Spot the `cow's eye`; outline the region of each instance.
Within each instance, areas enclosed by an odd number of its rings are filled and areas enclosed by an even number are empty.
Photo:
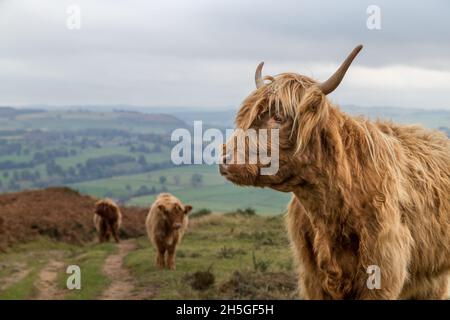
[[[281,115],[277,114],[274,114],[272,118],[274,118],[272,119],[278,123],[282,123],[284,119],[283,119]]]

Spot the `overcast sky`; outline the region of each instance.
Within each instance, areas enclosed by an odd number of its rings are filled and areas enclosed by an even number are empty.
[[[450,109],[450,1],[366,1],[283,1],[195,0],[189,1],[147,0],[0,0],[0,105],[14,105],[45,104],[49,105],[112,104],[130,104],[142,106],[236,107],[254,87],[254,71],[259,61],[265,61],[264,74],[274,75],[283,72],[297,72],[320,80],[328,77],[351,50],[360,42],[365,47],[353,64],[342,84],[330,97],[335,103],[368,106],[395,106],[434,109]],[[381,30],[369,30],[365,24],[369,16],[366,12],[368,5],[377,5],[381,10]],[[81,10],[81,30],[70,30],[67,26],[67,6],[76,4]]]

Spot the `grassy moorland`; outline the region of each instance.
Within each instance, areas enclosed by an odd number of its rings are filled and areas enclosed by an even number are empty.
[[[145,223],[147,209],[127,206],[121,208],[123,216],[120,234],[122,240],[120,244],[110,243],[98,244],[92,220],[96,199],[67,188],[50,188],[42,190],[24,191],[0,195],[0,299],[168,299],[183,298],[187,299],[214,298],[289,298],[295,290],[294,268],[282,215],[258,216],[253,210],[247,209],[224,214],[212,213],[206,210],[197,210],[190,214],[189,227],[177,253],[177,269],[173,271],[155,269],[155,253],[146,236]],[[79,266],[81,271],[81,290],[67,290],[66,283],[69,276],[65,270],[71,265]]]
[[[153,298],[157,299],[228,298],[232,299],[257,298],[290,298],[294,293],[296,285],[292,260],[281,216],[267,217],[236,215],[209,215],[192,220],[191,227],[178,251],[177,258],[177,267],[176,271],[158,270],[154,265],[155,251],[149,248],[149,241],[145,238],[137,238],[137,249],[128,255],[125,260],[125,264],[132,272],[140,286],[147,288],[155,288]]]
[[[293,264],[282,216],[264,217],[240,213],[223,215],[211,214],[191,219],[190,227],[177,251],[177,270],[157,270],[154,264],[155,253],[145,236],[125,240],[118,246],[112,243],[100,244],[90,241],[80,245],[68,244],[43,236],[27,243],[14,245],[1,254],[0,267],[0,299],[104,299],[111,285],[124,290],[119,290],[121,299],[266,299],[290,299],[295,297],[296,283]],[[68,265],[78,265],[81,270],[81,290],[67,290],[66,285],[67,275],[65,271]],[[105,270],[123,244],[132,245],[120,258],[119,270],[113,269],[113,274],[108,274]],[[125,277],[119,272],[125,272]]]
[[[109,279],[102,273],[102,267],[107,256],[116,250],[113,244],[87,244],[83,246],[72,245],[54,241],[48,238],[39,238],[37,240],[14,246],[1,255],[0,272],[0,300],[37,299],[55,298],[60,299],[92,299],[99,295],[110,283]],[[76,290],[70,291],[66,289],[66,280],[68,276],[66,272],[67,265],[79,265],[82,271],[82,290]],[[47,266],[55,261],[60,262],[60,267],[49,271]],[[54,272],[55,276],[51,279],[45,279],[45,272]],[[55,296],[48,296],[50,290],[55,292]]]

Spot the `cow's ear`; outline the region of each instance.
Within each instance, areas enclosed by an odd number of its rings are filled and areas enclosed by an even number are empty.
[[[187,214],[194,208],[190,205],[185,205],[184,208],[185,214]]]

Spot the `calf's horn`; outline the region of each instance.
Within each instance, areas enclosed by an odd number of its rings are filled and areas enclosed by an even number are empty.
[[[361,50],[364,47],[361,45],[357,45],[359,46],[355,47],[338,69],[329,79],[319,85],[319,87],[324,94],[326,95],[334,91],[338,86],[342,80],[346,72],[354,59]]]

